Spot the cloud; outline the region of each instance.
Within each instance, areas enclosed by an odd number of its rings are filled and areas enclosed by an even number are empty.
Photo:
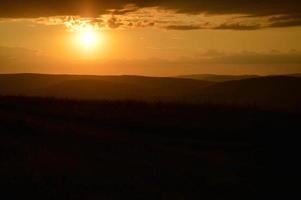
[[[39,52],[35,50],[28,49],[19,47],[8,47],[0,46],[0,58],[1,60],[5,59],[9,60],[13,60],[21,58],[28,58],[33,57],[39,54]]]
[[[223,30],[237,30],[244,31],[257,30],[262,28],[261,25],[257,24],[252,25],[236,23],[231,23],[229,24],[225,23],[223,24],[222,24],[214,28],[214,29]]]
[[[118,59],[112,60],[104,59],[94,60],[89,62],[77,58],[69,60],[68,58],[61,59],[57,57],[45,55],[33,50],[15,47],[0,47],[0,63],[2,64],[0,68],[0,73],[18,73],[22,72],[41,73],[57,73],[96,74],[134,74],[153,75],[160,76],[165,75],[167,76],[180,74],[203,73],[265,73],[294,73],[300,71],[301,63],[301,53],[297,51],[284,52],[274,51],[262,53],[258,52],[250,52],[230,53],[212,50],[201,52],[198,57],[178,57],[167,60],[158,58],[144,59]]]
[[[301,53],[297,51],[283,52],[274,51],[268,52],[251,52],[245,51],[238,53],[228,53],[220,52],[216,50],[211,50],[200,55],[199,62],[208,63],[231,64],[254,64],[252,65],[261,64],[265,64],[269,65],[274,64],[301,64]]]
[[[180,31],[187,30],[196,30],[205,29],[224,30],[231,30],[246,31],[257,30],[263,28],[263,26],[259,24],[243,24],[242,22],[240,23],[222,23],[218,25],[214,26],[213,26],[208,22],[203,25],[191,24],[170,25],[164,27],[165,29],[170,30],[182,30]]]
[[[107,24],[109,28],[114,29],[119,27],[123,25],[125,25],[121,22],[122,21],[116,18],[117,17],[112,16],[109,20],[108,18]]]
[[[283,27],[288,27],[301,26],[301,19],[297,19],[299,20],[284,21],[281,21],[273,23],[268,27],[280,28]]]
[[[40,52],[36,50],[23,48],[19,47],[12,47],[0,46],[0,61],[1,65],[0,69],[0,73],[16,72],[20,72],[30,70],[40,58],[41,57],[41,53]]]
[[[200,56],[204,58],[213,58],[225,56],[225,53],[217,50],[215,49],[208,49],[208,50],[202,53],[201,54]]]
[[[301,12],[301,0],[286,0],[285,2],[282,0],[197,0],[199,1],[191,0],[184,1],[182,0],[100,0],[25,0],[0,0],[1,5],[0,10],[0,17],[10,17],[14,18],[23,17],[40,17],[64,15],[72,15],[95,16],[112,11],[123,13],[132,12],[137,8],[156,7],[161,7],[159,8],[174,10],[180,13],[195,14],[199,13],[218,14],[242,14],[256,16],[281,15],[293,15]],[[133,5],[130,7],[126,7],[129,5]]]
[[[279,27],[279,28],[284,27],[289,27],[300,26],[301,24],[301,16],[300,14],[298,15],[284,15],[270,18],[271,23],[272,22],[269,26],[270,27],[276,28]]]
[[[181,0],[25,0],[0,0],[0,18],[46,18],[74,16],[87,18],[92,22],[100,27],[116,28],[143,27],[147,27],[154,26],[171,30],[177,30],[182,31],[203,29],[251,31],[263,28],[291,27],[296,26],[301,26],[301,0],[295,0],[258,0],[189,0],[185,1]],[[208,21],[200,21],[201,16]],[[51,24],[60,23],[60,21],[48,23]],[[224,19],[221,20],[214,20],[220,17]],[[240,18],[236,18],[232,16],[240,16]]]
[[[171,25],[164,27],[169,30],[195,30],[202,29],[202,26],[196,25]]]

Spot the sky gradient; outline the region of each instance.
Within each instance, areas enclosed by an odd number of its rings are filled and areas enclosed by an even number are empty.
[[[19,0],[5,1],[0,0],[0,73],[65,73],[88,74],[132,74],[162,76],[169,76],[185,74],[211,73],[218,74],[276,74],[301,73],[301,2],[297,0],[201,0],[197,1],[163,0],[105,0],[101,1],[93,0],[88,1],[78,0],[57,1],[51,0],[42,1],[34,0],[23,1]],[[87,26],[93,27],[98,39],[93,48],[84,48],[78,41],[78,32]]]

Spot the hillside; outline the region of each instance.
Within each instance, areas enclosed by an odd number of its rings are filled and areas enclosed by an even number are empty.
[[[212,85],[206,87],[202,89],[199,99],[207,99],[211,101],[218,102],[224,102],[248,104],[254,104],[264,108],[282,108],[295,109],[300,108],[301,98],[300,87],[301,89],[301,78],[294,77],[278,76],[271,76],[269,77],[265,77],[249,79],[234,81],[225,82]]]
[[[206,74],[195,74],[193,75],[187,75],[177,76],[177,78],[183,78],[199,80],[207,81],[212,82],[222,82],[236,80],[240,80],[244,79],[255,78],[260,77],[256,75],[224,75]]]
[[[28,74],[13,74],[11,75],[0,75],[0,95],[18,95],[65,98],[84,99],[95,99],[122,100],[176,102],[184,102],[191,103],[206,102],[240,104],[254,104],[262,108],[270,109],[275,108],[288,109],[292,110],[300,108],[301,96],[300,90],[301,86],[301,77],[275,76],[270,76],[230,81],[218,82],[212,82],[197,80],[177,78],[153,77],[131,76],[88,76],[66,75],[50,75]]]
[[[27,74],[13,74],[9,75],[0,75],[0,95],[15,95],[38,96],[49,96],[65,98],[90,99],[123,99],[146,100],[159,100],[157,101],[167,100],[171,101],[176,100],[185,100],[185,97],[189,97],[198,92],[201,88],[210,84],[209,82],[186,79],[152,77],[132,76],[103,76],[51,75]]]
[[[2,195],[8,195],[12,199],[21,199],[25,196],[35,199],[142,199],[150,200],[166,198],[171,199],[189,199],[196,200],[204,198],[217,200],[222,199],[259,199],[269,188],[273,189],[286,181],[284,177],[279,176],[279,171],[285,171],[285,177],[295,177],[297,165],[292,162],[298,162],[299,151],[293,151],[294,147],[298,147],[298,129],[300,125],[300,114],[294,113],[264,111],[254,107],[232,106],[221,106],[206,104],[151,103],[128,101],[89,101],[65,100],[52,98],[0,97],[0,183]],[[276,181],[269,177],[278,177]],[[283,186],[281,192],[285,191]]]
[[[297,77],[301,77],[301,73],[296,73],[298,74],[290,74],[286,76]]]

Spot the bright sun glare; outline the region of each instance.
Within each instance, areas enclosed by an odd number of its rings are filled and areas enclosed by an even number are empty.
[[[99,44],[100,37],[99,32],[92,27],[83,27],[80,31],[79,29],[78,38],[79,42],[81,45],[82,46],[89,49],[95,47]]]
[[[68,31],[75,33],[76,33],[76,41],[75,41],[80,47],[84,49],[89,50],[96,48],[99,44],[101,39],[100,31],[98,26],[92,23],[88,20],[79,19],[75,19],[71,18],[69,21],[65,22],[65,26],[66,26]]]

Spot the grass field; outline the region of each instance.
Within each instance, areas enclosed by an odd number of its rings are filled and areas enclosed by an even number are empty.
[[[241,199],[253,199],[267,193],[266,181],[273,183],[269,177],[276,177],[281,180],[291,175],[279,173],[278,169],[289,169],[287,165],[290,158],[295,156],[291,150],[296,142],[298,128],[301,117],[300,113],[292,113],[265,111],[251,106],[220,105],[214,104],[147,103],[134,101],[88,101],[48,98],[10,97],[0,97],[0,128],[1,158],[0,163],[1,189],[15,199],[25,195],[45,199],[126,199],[199,199],[203,197],[214,199],[223,199],[228,197]],[[281,160],[277,165],[271,166],[277,160]]]

